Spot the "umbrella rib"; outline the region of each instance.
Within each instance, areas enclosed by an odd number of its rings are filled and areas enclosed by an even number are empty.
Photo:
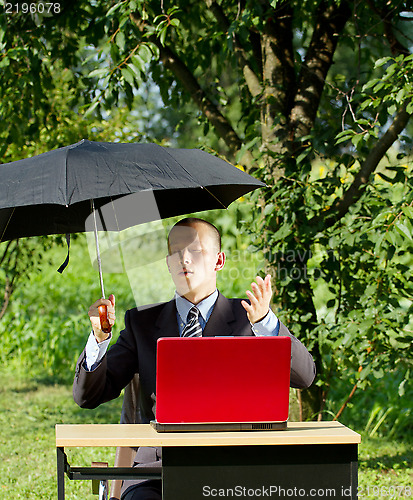
[[[107,228],[105,222],[102,212],[102,207],[99,207],[97,210],[99,214],[99,218],[102,225],[102,228],[104,232],[107,232]]]
[[[189,177],[193,179],[195,183],[197,183],[200,188],[201,186],[201,189],[205,189],[212,197],[216,199],[221,206],[226,209],[227,208],[208,188],[204,186],[194,179],[190,172],[175,158],[164,148],[166,152],[175,162],[179,164],[182,169],[187,173]]]
[[[161,146],[160,146],[172,160],[180,166],[193,181],[195,183],[200,187],[202,188],[203,187],[193,176],[184,165],[181,164],[177,159],[173,157],[167,149]]]
[[[111,203],[115,219],[117,228],[117,231],[120,232],[119,224],[116,213],[112,197],[111,198]]]
[[[206,190],[212,197],[216,199],[221,206],[226,209],[227,207],[222,203],[220,199],[215,196],[209,189],[208,191],[208,188],[204,186],[201,186],[201,188]]]

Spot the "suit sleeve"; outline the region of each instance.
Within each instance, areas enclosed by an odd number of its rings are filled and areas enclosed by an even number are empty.
[[[296,337],[291,334],[286,326],[281,321],[278,336],[287,336],[291,338],[291,361],[290,384],[291,387],[300,389],[307,388],[312,384],[316,374],[316,370],[314,361],[311,355],[306,348]]]
[[[118,397],[122,390],[139,370],[136,343],[134,338],[131,332],[130,317],[129,310],[125,316],[125,328],[121,333],[118,340],[103,357],[100,363],[92,371],[87,371],[84,366],[86,354],[84,350],[77,361],[73,386],[73,396],[76,403],[83,408],[95,408],[102,403],[109,401]]]

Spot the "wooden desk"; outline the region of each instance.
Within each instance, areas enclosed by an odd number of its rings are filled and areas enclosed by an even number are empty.
[[[195,500],[210,497],[247,497],[296,498],[309,497],[314,498],[357,499],[357,446],[360,441],[360,435],[337,422],[289,422],[287,430],[281,431],[176,433],[158,433],[149,425],[130,425],[124,424],[104,425],[56,425],[56,441],[58,464],[58,500],[64,500],[64,472],[72,479],[131,478],[154,477],[157,471],[148,469],[144,475],[129,468],[112,468],[98,470],[87,467],[72,467],[67,463],[64,447],[92,447],[111,446],[115,447],[162,446],[162,462],[163,500]]]

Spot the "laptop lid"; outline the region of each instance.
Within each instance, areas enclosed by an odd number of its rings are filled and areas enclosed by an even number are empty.
[[[157,423],[201,423],[262,422],[285,422],[288,418],[291,351],[291,339],[287,337],[198,337],[194,338],[162,338],[158,340],[157,351],[157,374],[156,419]]]

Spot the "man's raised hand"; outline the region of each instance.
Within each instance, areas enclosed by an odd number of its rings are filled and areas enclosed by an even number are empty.
[[[263,279],[257,275],[256,282],[251,283],[252,292],[247,289],[246,293],[250,301],[250,305],[244,299],[241,303],[246,311],[247,312],[247,316],[251,324],[256,323],[264,318],[269,311],[270,302],[272,297],[271,278],[269,274]]]

